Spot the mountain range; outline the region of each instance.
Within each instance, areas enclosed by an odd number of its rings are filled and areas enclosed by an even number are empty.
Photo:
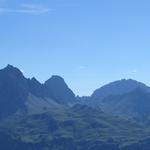
[[[150,144],[150,87],[140,82],[131,79],[127,80],[125,79],[116,81],[108,84],[94,91],[91,96],[77,97],[65,82],[63,78],[59,76],[53,76],[44,83],[40,83],[34,76],[32,79],[26,78],[20,70],[12,65],[9,65],[0,71],[0,144],[0,149],[3,150],[79,150],[136,150],[149,150]]]

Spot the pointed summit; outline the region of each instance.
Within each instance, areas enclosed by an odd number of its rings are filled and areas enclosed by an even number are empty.
[[[0,71],[0,106],[0,118],[2,118],[15,112],[19,109],[23,107],[24,101],[25,101],[28,94],[28,86],[26,78],[23,75],[21,71],[17,68],[12,66],[13,65],[8,65],[8,66],[1,70]]]
[[[8,64],[4,69],[7,70],[20,70],[18,68],[13,66],[13,65]]]
[[[52,77],[45,82],[45,85],[49,86],[53,84],[53,86],[59,87],[57,86],[63,86],[63,88],[68,88],[68,87],[63,78],[57,75],[53,75]]]
[[[61,103],[72,103],[75,99],[75,95],[65,82],[63,78],[59,76],[55,75],[53,76],[43,84],[48,88],[50,92],[57,101]]]
[[[48,95],[48,93],[46,87],[42,84],[34,77],[30,80],[28,80],[28,84],[30,93],[31,93],[36,96],[39,97],[47,97],[51,95]]]
[[[12,76],[12,74],[16,76],[23,76],[23,73],[21,72],[22,71],[17,68],[9,64],[6,66],[6,67],[0,70],[0,73],[2,73],[2,72],[7,74],[11,74]]]
[[[13,66],[14,65],[9,64],[5,67],[8,68],[17,68]]]

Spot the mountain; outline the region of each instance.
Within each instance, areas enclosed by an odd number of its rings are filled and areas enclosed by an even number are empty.
[[[1,70],[0,71],[0,118],[6,117],[6,116],[16,112],[18,110],[23,108],[24,107],[24,103],[27,98],[28,92],[28,84],[26,78],[25,78],[20,70],[10,65],[7,66],[7,67]]]
[[[55,99],[56,100],[58,101],[56,102],[63,103],[74,103],[76,99],[75,95],[65,82],[63,78],[59,76],[53,76],[43,84],[49,89],[47,90],[51,91],[52,95]]]
[[[90,106],[97,109],[101,109],[103,111],[108,114],[122,116],[122,117],[126,117],[138,122],[138,123],[146,125],[150,124],[150,87],[149,87],[142,83],[131,79],[127,80],[123,79],[123,80],[116,81],[106,85],[94,91],[90,98],[89,96],[86,100],[81,98],[81,102],[80,103]]]
[[[28,84],[30,93],[31,93],[36,96],[39,97],[44,97],[42,98],[47,97],[52,97],[52,95],[50,91],[42,84],[35,78],[33,77],[32,79],[28,79]]]
[[[81,103],[88,104],[86,105],[91,105],[93,107],[97,107],[97,108],[101,107],[103,99],[108,97],[118,95],[122,95],[130,92],[138,88],[139,88],[143,89],[149,93],[150,93],[150,87],[149,87],[143,83],[137,81],[132,79],[124,79],[116,81],[110,83],[103,86],[98,89],[95,90],[91,96],[87,97],[83,97],[77,98],[81,100]]]
[[[94,91],[95,92],[91,95],[91,99],[94,100],[100,100],[108,96],[113,95],[119,95],[127,93],[139,87],[144,89],[149,92],[150,92],[150,87],[149,87],[142,83],[135,80],[130,79],[126,80],[127,79],[121,79],[123,80],[119,80],[108,84]]]
[[[2,119],[11,115],[19,112],[20,111],[23,113],[38,112],[45,111],[53,106],[58,106],[59,104],[55,102],[60,102],[58,103],[64,104],[68,104],[74,101],[75,100],[75,96],[73,92],[69,89],[63,78],[56,76],[54,76],[43,84],[42,84],[34,78],[30,79],[25,78],[22,72],[17,68],[10,65],[8,65],[8,66],[1,70],[0,71],[0,119]]]
[[[95,91],[91,97],[75,97],[75,95],[65,82],[64,79],[59,76],[53,76],[43,84],[39,82],[36,78],[28,79],[23,74],[18,68],[9,65],[0,71],[0,145],[0,149],[5,150],[71,150],[101,150],[99,149],[108,150],[149,150],[150,144],[150,130],[149,126],[150,98],[149,87],[141,83],[134,80],[122,80],[111,83]]]
[[[135,122],[143,126],[149,126],[150,124],[150,87],[149,87],[142,83],[131,79],[127,80],[123,79],[123,80],[116,81],[102,87],[96,90],[90,97],[77,98],[81,100],[80,104],[81,103],[90,106],[94,107],[92,108],[100,109],[107,114],[115,116],[119,116],[122,118],[127,118],[133,122]],[[137,150],[146,149],[148,150],[149,144],[150,141],[147,139],[143,141],[136,142],[132,145],[133,146],[129,145],[124,148],[127,150],[128,148],[133,150],[135,149]]]
[[[120,95],[115,95],[109,96],[103,99],[102,102],[102,110],[107,113],[116,115],[129,117],[134,119],[139,122],[150,124],[150,93],[143,89],[139,87],[128,93]]]

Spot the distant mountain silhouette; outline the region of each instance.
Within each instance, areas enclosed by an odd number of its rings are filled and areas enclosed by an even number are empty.
[[[19,108],[20,109],[24,107],[24,103],[27,98],[28,92],[28,84],[26,78],[25,78],[20,70],[10,65],[7,66],[7,67],[1,70],[0,71],[0,118],[11,114],[16,112]]]
[[[56,76],[54,76],[43,84],[42,84],[34,78],[30,79],[25,78],[22,72],[17,68],[10,65],[7,66],[7,67],[1,70],[0,71],[0,118],[2,118],[10,115],[17,112],[19,110],[27,109],[26,103],[27,103],[31,96],[35,98],[38,102],[37,103],[43,99],[48,98],[58,102],[62,104],[67,104],[72,102],[75,100],[75,96],[73,92],[69,89],[63,78]],[[47,105],[51,105],[49,104],[44,104]]]
[[[135,80],[129,79],[130,80],[123,79],[121,80],[119,80],[103,86],[103,87],[100,88],[94,91],[95,92],[91,95],[91,99],[98,100],[102,99],[110,95],[119,95],[127,93],[139,87],[140,87],[144,89],[149,92],[150,92],[150,87],[149,87],[142,83]]]
[[[72,91],[67,85],[62,77],[58,76],[53,76],[48,80],[46,81],[44,85],[46,86],[53,96],[57,101],[57,102],[62,103],[70,103],[75,102],[76,98],[75,99],[75,95]]]

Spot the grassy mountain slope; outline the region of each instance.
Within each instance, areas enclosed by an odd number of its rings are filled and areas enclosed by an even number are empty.
[[[51,111],[44,113],[36,114],[32,114],[23,118],[12,124],[6,125],[5,123],[5,128],[9,136],[8,137],[12,140],[27,145],[31,145],[28,147],[34,147],[42,145],[41,150],[54,150],[58,149],[59,150],[63,149],[68,150],[72,149],[77,150],[83,150],[88,148],[90,150],[99,150],[100,148],[104,148],[104,150],[119,150],[124,148],[128,145],[132,145],[139,142],[139,140],[143,140],[149,138],[150,132],[148,129],[143,129],[139,126],[130,122],[127,120],[117,117],[107,116],[102,112],[83,105],[76,105],[71,108],[67,107],[63,107],[60,109],[51,109]]]

